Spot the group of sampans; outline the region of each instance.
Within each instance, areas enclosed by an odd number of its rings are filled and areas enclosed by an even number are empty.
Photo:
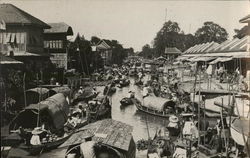
[[[147,140],[142,139],[137,142],[137,150],[148,150],[148,158],[165,158],[172,157],[176,158],[199,157],[202,155],[224,155],[224,158],[227,150],[228,157],[232,158],[236,156],[236,152],[239,157],[247,156],[244,150],[244,147],[237,144],[230,140],[229,134],[229,130],[228,124],[226,118],[222,120],[218,119],[214,125],[210,125],[209,122],[204,120],[204,118],[198,121],[198,116],[194,115],[187,116],[183,117],[178,117],[174,115],[169,117],[169,122],[166,128],[161,128],[156,130],[154,137]]]

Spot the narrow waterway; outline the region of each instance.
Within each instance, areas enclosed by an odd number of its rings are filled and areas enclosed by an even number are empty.
[[[153,137],[155,133],[158,128],[166,127],[167,123],[168,123],[168,119],[160,117],[155,116],[138,111],[135,105],[130,105],[126,107],[121,108],[120,104],[120,100],[128,95],[128,92],[131,91],[135,92],[135,97],[139,99],[142,99],[142,94],[141,90],[138,86],[134,85],[134,79],[131,79],[130,87],[118,88],[115,94],[113,94],[112,99],[112,118],[119,121],[126,123],[132,126],[133,126],[133,136],[135,141],[139,140],[140,139],[148,139],[148,132],[149,130],[149,133],[150,137]],[[148,131],[147,129],[147,125],[148,127]]]
[[[128,92],[131,91],[135,92],[135,97],[139,99],[142,99],[142,89],[134,84],[134,79],[132,78],[130,79],[131,83],[128,87],[120,88],[116,87],[117,90],[115,94],[113,94],[110,98],[112,102],[112,119],[120,121],[128,124],[132,126],[133,126],[133,137],[135,141],[136,142],[141,139],[148,139],[148,132],[151,138],[152,137],[154,136],[157,129],[162,128],[167,126],[168,120],[169,119],[155,116],[138,111],[135,105],[130,105],[126,107],[122,108],[121,108],[120,104],[120,100],[128,95]],[[45,158],[49,157],[58,158],[63,158],[65,155],[66,149],[60,148],[62,149],[56,149],[49,152],[42,153],[39,157]],[[136,156],[138,158],[142,158],[146,156],[146,155],[145,151],[137,151]],[[18,150],[20,149],[14,149],[16,150],[11,153],[17,156],[24,151],[22,151]],[[97,91],[103,92],[104,87],[97,87]],[[147,79],[146,77],[143,79]],[[34,156],[29,156],[32,157]]]

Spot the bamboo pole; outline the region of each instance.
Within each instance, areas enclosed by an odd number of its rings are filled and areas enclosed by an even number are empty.
[[[25,82],[26,74],[24,71],[23,82],[23,88],[24,98],[24,102],[25,108],[27,106],[27,102],[26,93],[26,86]]]
[[[223,132],[224,134],[223,135],[226,149],[226,157],[229,157],[227,156],[228,154],[227,155],[228,151],[228,147],[227,149],[228,144],[226,139],[225,132],[224,124],[223,119],[223,107],[221,110],[220,117],[221,115],[221,120]],[[224,99],[222,98],[221,97],[222,101],[222,108],[224,105]]]
[[[198,148],[200,144],[200,110],[201,102],[200,98],[201,98],[200,94],[202,93],[200,93],[201,87],[201,71],[199,71],[199,96],[198,111]]]

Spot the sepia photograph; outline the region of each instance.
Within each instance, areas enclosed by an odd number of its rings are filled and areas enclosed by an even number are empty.
[[[250,158],[250,0],[0,0],[0,82],[1,158]]]

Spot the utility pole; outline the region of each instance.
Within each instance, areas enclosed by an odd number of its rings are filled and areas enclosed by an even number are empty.
[[[167,20],[167,7],[165,10],[165,23]]]

